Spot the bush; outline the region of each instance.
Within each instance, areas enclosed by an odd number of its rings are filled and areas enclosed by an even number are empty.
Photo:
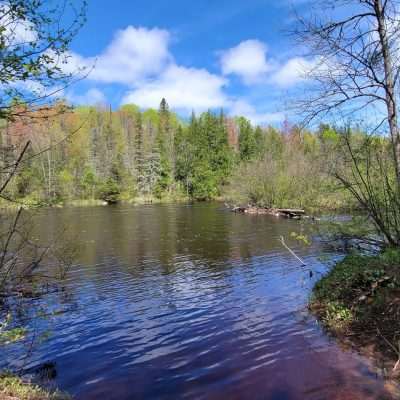
[[[120,190],[119,185],[115,181],[110,178],[100,186],[99,195],[100,199],[105,201],[110,204],[117,203],[120,199]]]

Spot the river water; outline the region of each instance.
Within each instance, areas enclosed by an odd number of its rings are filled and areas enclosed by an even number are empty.
[[[44,321],[38,317],[32,323],[32,331],[45,329],[49,336],[36,345],[27,361],[20,345],[3,348],[0,362],[15,368],[22,365],[27,369],[54,361],[57,371],[54,384],[80,400],[177,399],[263,399],[267,400],[340,399],[362,400],[386,398],[384,384],[367,360],[348,349],[341,349],[335,341],[327,336],[305,308],[313,285],[336,256],[316,241],[310,247],[290,238],[292,232],[308,234],[313,223],[279,219],[274,217],[241,215],[228,212],[218,204],[201,203],[193,205],[162,205],[72,208],[45,210],[37,218],[40,228],[35,237],[41,239],[53,236],[65,225],[81,248],[76,261],[68,276],[64,293],[50,296],[46,299],[55,316]],[[280,235],[308,265],[303,267],[278,241]]]

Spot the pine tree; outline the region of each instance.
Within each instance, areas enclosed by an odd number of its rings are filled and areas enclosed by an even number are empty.
[[[157,197],[161,197],[159,182],[161,171],[160,155],[156,148],[153,148],[151,152],[146,157],[144,161],[143,168],[143,173],[142,178],[140,182],[140,190],[143,194],[148,195],[154,195]]]
[[[135,155],[134,159],[136,168],[136,179],[137,185],[140,191],[143,186],[144,172],[144,151],[143,134],[143,130],[142,117],[140,112],[138,112],[135,118]]]
[[[233,151],[228,143],[228,132],[227,134],[225,119],[222,112],[218,117],[210,111],[202,114],[198,120],[193,115],[189,129],[189,141],[192,145],[193,153],[193,158],[191,161],[191,182],[190,193],[194,198],[201,199],[209,199],[214,197],[219,194],[220,185],[222,184],[230,173]]]
[[[185,129],[181,126],[179,126],[176,133],[174,137],[174,144],[175,164],[176,162],[175,171],[175,181],[183,183],[185,190],[186,195],[189,196],[191,189],[193,161],[195,150],[189,136],[189,129]]]
[[[243,161],[248,161],[252,160],[255,156],[257,152],[257,143],[255,133],[251,124],[247,119],[241,117],[238,119],[239,129],[239,147],[240,159]]]
[[[171,126],[169,106],[165,99],[163,98],[160,104],[158,115],[159,118],[158,123],[158,129],[156,141],[156,145],[159,153],[160,163],[160,173],[157,192],[160,193],[169,190],[172,184],[172,174],[171,151],[168,149],[173,146],[171,139]]]

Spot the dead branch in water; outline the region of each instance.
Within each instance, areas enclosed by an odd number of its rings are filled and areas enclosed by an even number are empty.
[[[301,258],[297,256],[293,250],[288,247],[284,240],[283,236],[280,236],[280,241],[283,246],[304,266],[306,266],[306,264]]]

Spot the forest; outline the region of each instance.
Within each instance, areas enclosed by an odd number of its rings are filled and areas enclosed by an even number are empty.
[[[271,207],[288,206],[315,209],[339,209],[353,206],[350,197],[336,185],[329,172],[326,156],[339,158],[339,133],[328,125],[322,125],[315,131],[305,130],[286,122],[280,127],[255,126],[244,117],[227,117],[222,110],[217,113],[210,111],[198,115],[194,113],[186,121],[170,111],[166,100],[162,99],[158,110],[152,109],[142,110],[137,105],[125,105],[116,110],[102,106],[69,108],[67,112],[58,113],[66,105],[60,104],[34,114],[44,114],[33,123],[31,117],[1,124],[2,168],[13,159],[27,140],[31,143],[17,177],[11,182],[3,196],[28,205],[41,204],[53,205],[73,201],[99,200],[109,203],[122,201],[139,202],[223,199],[231,203],[249,203]],[[363,136],[359,131],[356,135]]]

